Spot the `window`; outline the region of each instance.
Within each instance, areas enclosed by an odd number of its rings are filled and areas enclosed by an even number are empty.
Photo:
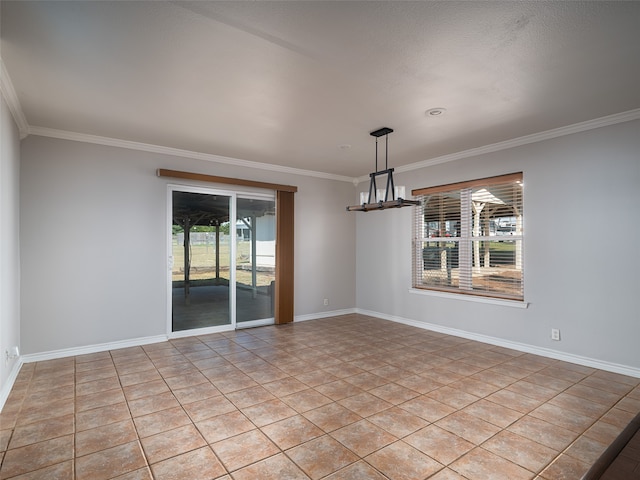
[[[415,209],[413,261],[413,288],[460,293],[518,300],[523,300],[523,193],[522,172],[501,176],[453,184],[413,190],[412,194],[421,202]]]

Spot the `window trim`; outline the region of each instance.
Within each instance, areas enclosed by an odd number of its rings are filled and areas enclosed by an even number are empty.
[[[459,300],[495,305],[517,308],[527,309],[529,305],[529,302],[522,300],[517,300],[474,294],[470,294],[467,292],[455,293],[450,291],[446,291],[434,289],[420,288],[413,287],[408,290],[410,294],[424,295]]]
[[[524,270],[522,270],[521,286],[522,296],[512,296],[506,293],[482,290],[475,290],[458,287],[439,287],[435,285],[421,285],[417,280],[418,258],[423,258],[418,252],[418,243],[422,244],[426,241],[424,235],[420,235],[416,232],[417,224],[415,219],[413,223],[412,272],[412,284],[410,292],[449,298],[456,298],[487,303],[515,306],[528,306],[524,296]],[[516,172],[507,174],[466,181],[415,189],[411,192],[413,196],[422,196],[454,191],[459,191],[462,199],[465,193],[464,191],[477,187],[490,187],[494,185],[500,185],[523,182],[523,172]],[[457,238],[429,238],[429,241],[457,241],[460,246],[471,247],[474,241],[495,241],[493,236],[483,236],[475,237],[469,231]],[[465,218],[468,212],[461,208],[460,212],[463,230],[471,228],[472,219]],[[520,249],[524,244],[524,235],[521,233],[510,237],[511,240],[520,241]],[[471,252],[461,252],[461,256],[471,258]],[[472,262],[465,266],[460,268],[473,269]],[[422,203],[419,207],[424,216]],[[465,245],[470,241],[471,245]],[[520,262],[524,260],[522,255]]]
[[[413,196],[431,194],[445,192],[452,190],[477,187],[478,186],[487,186],[505,183],[518,180],[522,181],[523,177],[522,172],[508,174],[467,181],[459,182],[443,185],[415,189],[411,192]]]

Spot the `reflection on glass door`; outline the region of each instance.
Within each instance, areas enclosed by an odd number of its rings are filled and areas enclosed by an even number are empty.
[[[236,240],[236,321],[243,326],[260,325],[273,322],[274,312],[275,262],[276,229],[275,212],[275,201],[272,196],[267,197],[237,197]]]
[[[172,240],[171,245],[173,261],[171,276],[172,294],[172,331],[178,331],[232,324],[231,302],[233,297],[230,287],[232,280],[232,233],[230,229],[230,218],[233,198],[231,196],[181,191],[172,191]]]

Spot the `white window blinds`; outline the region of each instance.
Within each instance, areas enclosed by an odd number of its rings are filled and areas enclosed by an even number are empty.
[[[518,300],[523,300],[523,190],[522,173],[512,174],[460,183],[414,190],[413,195],[422,203],[415,209],[413,262],[413,287]]]

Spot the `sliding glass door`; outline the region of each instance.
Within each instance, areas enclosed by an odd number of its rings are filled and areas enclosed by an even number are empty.
[[[231,305],[231,286],[232,233],[229,227],[229,221],[234,198],[227,194],[219,194],[200,191],[179,191],[172,191],[172,213],[171,254],[173,258],[171,275],[172,321],[172,331],[178,331],[232,324]]]
[[[216,330],[231,326],[252,326],[273,323],[273,312],[275,269],[275,203],[273,195],[246,194],[208,189],[171,186],[169,190],[169,209],[171,216],[170,249],[170,332],[177,332],[199,329]]]
[[[275,276],[275,256],[276,232],[275,201],[273,197],[255,196],[239,196],[237,200],[237,219],[236,223],[237,233],[236,266],[236,319],[240,326],[252,326],[273,323],[274,312]]]

